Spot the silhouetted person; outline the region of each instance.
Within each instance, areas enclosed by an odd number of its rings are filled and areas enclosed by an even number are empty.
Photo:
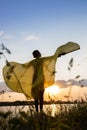
[[[32,87],[33,96],[35,101],[35,106],[37,113],[38,111],[38,105],[40,102],[40,111],[44,110],[43,109],[43,98],[44,90],[44,86],[43,88],[44,83],[42,80],[41,82],[38,86],[34,88]],[[40,80],[36,78],[38,77],[38,71],[40,66],[38,66],[42,63],[40,59],[41,55],[41,54],[38,50],[34,50],[36,51],[32,51],[34,52],[32,53],[34,58],[35,58],[35,63],[33,67],[34,67],[34,71],[33,80],[33,84],[38,80]],[[44,75],[40,73],[39,73],[39,74]]]

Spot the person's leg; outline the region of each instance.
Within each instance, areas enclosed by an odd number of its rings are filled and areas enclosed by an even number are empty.
[[[44,91],[41,91],[40,94],[40,111],[44,110],[43,109],[43,95]]]
[[[38,99],[36,99],[35,102],[35,107],[37,113],[38,111]]]

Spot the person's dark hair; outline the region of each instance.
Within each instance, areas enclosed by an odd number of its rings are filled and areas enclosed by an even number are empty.
[[[33,53],[32,53],[34,58],[42,57],[41,56],[41,54],[38,50],[34,50]]]

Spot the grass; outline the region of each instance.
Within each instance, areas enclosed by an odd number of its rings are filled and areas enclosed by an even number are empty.
[[[73,107],[66,106],[60,104],[60,111],[56,112],[54,117],[51,116],[51,110],[50,113],[48,109],[47,114],[43,112],[41,113],[35,113],[33,110],[29,112],[28,110],[27,112],[19,110],[19,112],[14,115],[12,111],[4,112],[0,111],[0,130],[31,130],[87,130],[87,103],[80,104],[78,103],[73,105],[71,106]]]

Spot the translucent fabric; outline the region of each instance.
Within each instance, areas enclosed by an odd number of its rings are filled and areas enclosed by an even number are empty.
[[[72,42],[68,42],[68,43],[57,48],[57,49],[54,54],[54,55],[46,57],[38,58],[23,64],[22,64],[15,62],[7,62],[3,69],[3,75],[5,82],[9,88],[16,92],[23,93],[28,99],[33,98],[39,98],[39,91],[43,91],[45,88],[50,86],[54,84],[55,80],[55,67],[58,56],[59,58],[62,55],[64,55],[73,51],[80,49],[80,46],[77,44]]]

